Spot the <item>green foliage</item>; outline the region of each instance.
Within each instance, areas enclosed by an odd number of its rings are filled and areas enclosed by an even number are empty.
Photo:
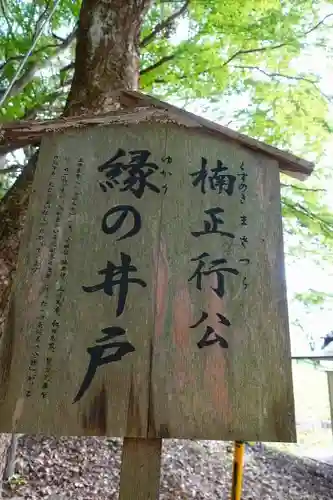
[[[333,294],[327,294],[317,290],[311,289],[310,288],[307,292],[299,293],[295,294],[295,298],[300,301],[302,301],[305,305],[310,306],[323,306],[329,298],[331,301],[333,298]]]
[[[48,115],[52,115],[53,110],[49,108],[50,103],[56,110],[63,103],[68,86],[61,79],[60,69],[63,64],[57,55],[63,41],[57,38],[57,31],[66,32],[61,35],[63,39],[75,26],[79,9],[79,2],[65,1],[61,0],[51,19],[46,25],[22,71],[18,76],[21,85],[16,85],[17,91],[13,90],[13,95],[8,99],[0,110],[0,116],[2,120],[11,120],[35,116],[35,112],[48,108]],[[0,27],[0,56],[1,94],[7,87],[13,78],[24,56],[30,51],[36,32],[45,18],[49,2],[43,1],[27,1],[6,0],[5,16],[1,16]]]
[[[252,0],[238,0],[231,2],[224,0],[191,0],[186,13],[178,17],[141,50],[142,88],[166,99],[173,97],[192,99],[200,97],[220,99],[245,92],[249,94],[250,102],[248,109],[239,111],[237,116],[248,133],[283,146],[290,146],[292,137],[295,133],[318,141],[322,133],[320,120],[325,121],[327,106],[324,97],[312,82],[318,80],[315,75],[304,74],[291,67],[291,63],[308,45],[307,39],[320,19],[320,1],[304,0],[281,2],[277,0],[258,0],[254,5]],[[57,36],[64,38],[75,28],[80,7],[80,1],[60,0],[59,5],[39,40],[23,71],[23,73],[37,65],[45,70],[35,72],[20,92],[7,101],[1,111],[2,119],[16,119],[28,114],[37,105],[51,112],[50,100],[57,112],[67,93],[71,74],[62,70],[73,58],[73,48],[57,57],[61,49],[61,41]],[[1,72],[1,84],[5,88],[15,73],[22,57],[29,51],[36,29],[49,2],[45,0],[31,1],[6,0],[6,16],[0,23],[0,60],[5,64]],[[154,2],[146,17],[142,31],[142,41],[148,36],[156,25],[181,9],[185,2],[160,0]],[[321,40],[329,35],[323,23],[314,30]]]
[[[227,120],[224,109],[227,102],[243,97],[248,104],[235,110],[231,118],[239,130],[276,146],[308,156],[317,161],[322,155],[324,146],[331,133],[331,127],[328,123],[329,97],[322,92],[318,75],[310,72],[300,58],[311,54],[330,54],[330,41],[333,19],[333,4],[319,0],[205,0],[177,1],[155,0],[145,18],[141,34],[141,87],[145,91],[167,100],[175,98],[188,102],[200,98],[204,99],[222,122]],[[60,0],[54,15],[43,31],[0,112],[1,120],[41,117],[45,118],[60,114],[71,82],[74,51],[72,40],[80,8],[80,0]],[[333,216],[328,207],[322,187],[322,171],[319,178],[315,177],[306,184],[296,183],[290,184],[290,178],[286,180],[282,191],[285,230],[292,242],[287,249],[292,253],[317,253],[321,249],[326,257],[332,255]],[[24,55],[30,50],[38,29],[52,3],[45,0],[1,0],[0,4],[4,11],[0,17],[0,69],[1,80],[0,98],[14,76]],[[151,37],[152,31],[171,16],[173,20]],[[0,171],[0,183],[4,192],[9,181]],[[302,238],[301,249],[298,238]]]

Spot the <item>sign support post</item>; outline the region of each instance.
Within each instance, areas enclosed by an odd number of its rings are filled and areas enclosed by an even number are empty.
[[[159,496],[159,487],[161,462],[162,438],[149,439],[133,438],[124,438],[122,456],[120,481],[119,500],[133,500],[133,493],[134,491],[136,500],[156,500]]]

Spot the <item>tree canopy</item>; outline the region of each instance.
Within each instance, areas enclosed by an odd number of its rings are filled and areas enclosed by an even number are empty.
[[[330,97],[323,92],[319,76],[306,68],[301,58],[311,54],[330,54],[330,35],[333,23],[333,3],[316,0],[256,0],[235,0],[231,2],[224,0],[154,0],[144,18],[140,38],[140,89],[165,100],[178,100],[185,106],[200,98],[209,112],[221,122],[269,143],[319,161],[331,132],[328,118]],[[0,41],[1,106],[0,113],[2,122],[22,119],[49,118],[62,114],[73,75],[77,26],[81,4],[80,0],[1,0]],[[325,256],[331,255],[332,241],[333,217],[325,202],[323,180],[328,172],[318,169],[306,186],[283,178],[283,213],[286,234],[303,238],[302,252],[318,253],[320,248]],[[8,155],[0,171],[0,196],[4,194],[20,172],[34,149],[28,148],[21,154]],[[225,112],[232,102],[246,103],[230,112]],[[300,252],[299,243],[294,247],[291,242],[288,251]]]

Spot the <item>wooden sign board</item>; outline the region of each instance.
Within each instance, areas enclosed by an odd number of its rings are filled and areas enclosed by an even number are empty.
[[[280,206],[279,169],[274,160],[236,144],[169,123],[118,125],[67,132],[43,140],[23,240],[7,330],[1,346],[1,381],[0,431],[62,435],[90,435],[266,441],[295,441],[295,429]]]

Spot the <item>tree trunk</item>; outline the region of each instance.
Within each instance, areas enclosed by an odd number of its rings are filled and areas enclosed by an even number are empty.
[[[153,0],[83,0],[80,13],[76,53],[74,77],[64,112],[66,116],[79,115],[88,112],[101,113],[118,107],[117,92],[121,89],[137,89],[139,84],[139,40],[142,18]],[[0,336],[2,334],[7,313],[13,275],[16,267],[20,236],[24,224],[36,163],[37,155],[35,155],[15,183],[2,200],[0,206]],[[10,442],[10,435],[1,435],[0,440],[0,479],[2,475],[8,446]]]
[[[78,37],[76,51],[74,77],[65,110],[65,115],[78,115],[88,111],[100,112],[106,111],[114,106],[113,93],[121,89],[137,90],[139,83],[139,40],[142,19],[152,0],[84,0],[81,8]]]

